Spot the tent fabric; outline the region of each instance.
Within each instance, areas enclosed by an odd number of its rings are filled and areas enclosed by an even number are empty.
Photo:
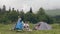
[[[37,29],[40,30],[49,30],[53,28],[48,24],[44,22],[40,22],[36,25],[40,24],[39,28]]]
[[[15,29],[22,30],[23,28],[23,23],[20,18],[19,18],[17,23],[15,27]]]

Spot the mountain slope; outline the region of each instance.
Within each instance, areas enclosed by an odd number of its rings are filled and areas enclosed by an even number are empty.
[[[60,9],[55,9],[53,10],[46,10],[45,12],[49,15],[53,16],[60,15]]]

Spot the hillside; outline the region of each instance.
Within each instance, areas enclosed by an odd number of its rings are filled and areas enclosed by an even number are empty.
[[[46,10],[45,12],[49,15],[53,16],[60,15],[60,9],[55,9],[53,10]]]

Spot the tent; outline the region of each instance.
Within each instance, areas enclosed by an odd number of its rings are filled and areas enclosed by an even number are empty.
[[[50,25],[45,22],[40,22],[35,25],[39,25],[40,23],[40,26],[36,29],[39,30],[51,30],[52,29],[51,25]]]
[[[23,30],[23,23],[21,19],[19,18],[17,23],[16,24],[14,29],[17,30]]]

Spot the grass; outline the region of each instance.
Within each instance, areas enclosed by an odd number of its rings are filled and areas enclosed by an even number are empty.
[[[9,30],[11,29],[13,24],[3,25],[5,24],[0,24],[0,34],[60,34],[60,25],[55,24],[51,24],[53,28],[52,30],[43,30],[37,31],[39,30],[34,30],[30,32],[26,31],[16,32],[18,31],[13,31]],[[30,24],[30,25],[31,30],[34,26],[33,24]]]

